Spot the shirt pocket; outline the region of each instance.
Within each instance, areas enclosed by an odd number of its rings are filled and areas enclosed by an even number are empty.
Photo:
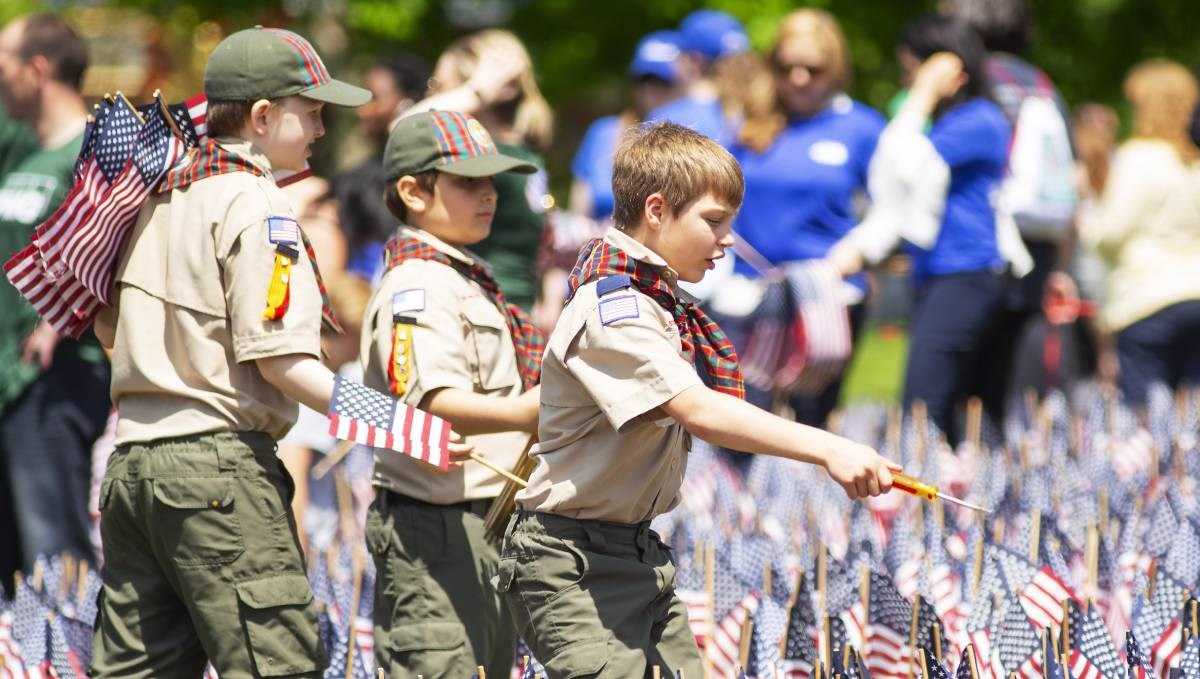
[[[505,318],[492,302],[482,297],[475,297],[464,301],[462,313],[466,321],[468,357],[476,388],[485,393],[509,389],[515,386],[517,378],[515,349]]]

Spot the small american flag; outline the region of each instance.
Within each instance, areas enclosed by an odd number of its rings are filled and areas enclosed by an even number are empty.
[[[1126,634],[1126,643],[1127,663],[1129,670],[1128,679],[1158,679],[1158,675],[1150,663],[1140,646],[1133,630],[1128,630]]]
[[[440,418],[400,403],[385,395],[361,384],[337,376],[328,414],[330,425],[329,434],[337,438],[375,447],[391,449],[445,470],[449,465],[448,445],[451,426]]]

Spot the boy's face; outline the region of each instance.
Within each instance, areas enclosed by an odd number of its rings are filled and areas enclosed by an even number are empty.
[[[653,241],[646,242],[685,282],[698,283],[710,269],[715,268],[715,261],[725,256],[725,249],[733,246],[732,221],[737,211],[708,193],[673,214],[663,205],[658,217],[658,229],[653,231]]]
[[[491,177],[474,178],[439,172],[432,195],[418,189],[424,202],[423,209],[416,210],[409,204],[410,220],[416,226],[452,245],[463,246],[480,242],[489,235],[496,206],[497,194]]]
[[[289,96],[274,102],[266,112],[262,126],[255,121],[256,132],[261,132],[255,142],[264,152],[275,170],[299,171],[304,169],[311,154],[310,145],[325,132],[322,120],[323,103],[299,96]]]

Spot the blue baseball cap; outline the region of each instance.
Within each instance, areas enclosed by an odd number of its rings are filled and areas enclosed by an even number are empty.
[[[676,61],[681,54],[680,36],[676,31],[664,30],[647,34],[638,44],[629,70],[633,77],[653,76],[669,82],[674,82],[678,76]]]
[[[710,60],[749,50],[749,39],[741,23],[734,17],[726,13],[714,10],[698,10],[688,15],[682,22],[679,27],[683,50],[699,53]]]

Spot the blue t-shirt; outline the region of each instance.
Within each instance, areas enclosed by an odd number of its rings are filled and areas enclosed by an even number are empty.
[[[736,144],[731,151],[742,167],[746,185],[743,206],[735,222],[735,231],[772,264],[820,258],[860,220],[854,205],[855,194],[866,189],[868,167],[885,120],[878,111],[846,97],[838,97],[826,110],[809,118],[792,120],[767,150],[761,153]],[[753,268],[739,259],[736,270],[745,275],[754,276]]]
[[[1002,268],[1004,262],[997,245],[995,210],[993,202],[1005,173],[1011,129],[1001,109],[989,100],[978,98],[952,108],[935,121],[928,135],[933,145],[950,169],[950,181],[942,223],[935,245],[928,251],[908,246],[913,260],[913,278],[918,283],[931,276]]]
[[[612,189],[612,173],[613,159],[622,129],[621,117],[616,115],[603,117],[593,122],[585,134],[579,148],[572,161],[571,170],[575,179],[584,183],[589,187],[592,198],[592,218],[599,220],[609,217],[614,209],[614,201]]]
[[[692,129],[720,143],[724,146],[728,146],[731,140],[731,134],[726,123],[722,109],[717,100],[701,100],[690,97],[682,97],[664,104],[650,112],[645,119],[649,122],[667,120]]]

